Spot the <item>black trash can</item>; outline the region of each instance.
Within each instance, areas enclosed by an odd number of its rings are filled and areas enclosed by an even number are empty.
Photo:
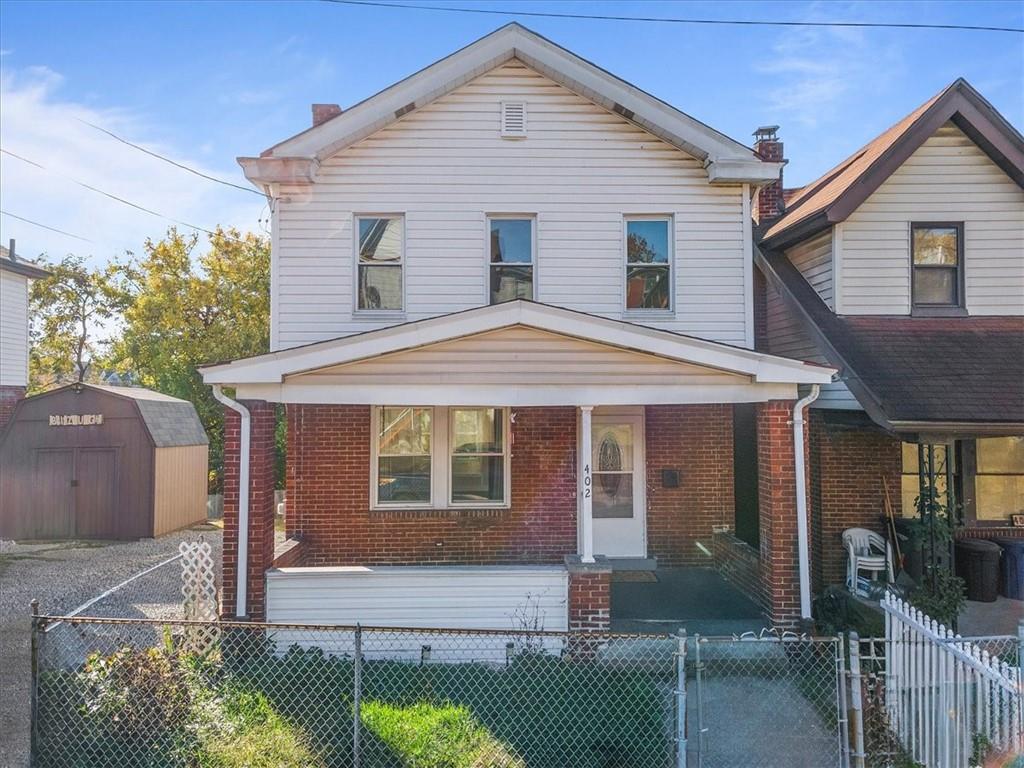
[[[967,538],[959,540],[955,544],[956,573],[966,581],[967,595],[968,600],[986,602],[995,602],[998,596],[1000,558],[1002,554],[1002,547],[988,540]]]
[[[1024,599],[1024,538],[997,538],[992,540],[1003,549],[1000,579],[1000,592],[1003,596],[1019,600]]]

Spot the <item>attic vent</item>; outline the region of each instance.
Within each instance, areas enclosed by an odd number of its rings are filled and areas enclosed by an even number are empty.
[[[527,136],[527,118],[525,102],[501,102],[501,137],[522,138]]]
[[[405,115],[413,111],[416,107],[415,102],[411,102],[395,111],[395,117],[400,118]]]

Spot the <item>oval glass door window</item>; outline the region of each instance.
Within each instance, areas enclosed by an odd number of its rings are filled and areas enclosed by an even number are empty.
[[[598,426],[593,439],[594,495],[592,507],[593,518],[632,518],[634,513],[633,500],[633,441],[632,426],[628,424]]]

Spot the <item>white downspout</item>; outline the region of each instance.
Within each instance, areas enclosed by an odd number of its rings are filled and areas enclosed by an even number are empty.
[[[809,394],[795,403],[793,414],[797,524],[801,618],[811,619],[811,608],[809,566],[808,523],[806,488],[804,433],[804,409],[818,398],[820,391],[820,386],[814,383]]]
[[[236,617],[240,618],[247,615],[247,580],[249,504],[250,444],[250,413],[243,405],[224,394],[220,385],[212,385],[214,398],[240,415],[239,485],[236,585]]]

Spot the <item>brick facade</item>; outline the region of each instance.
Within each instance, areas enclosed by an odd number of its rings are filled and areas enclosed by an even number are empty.
[[[610,569],[600,570],[574,570],[570,567],[568,606],[568,631],[589,631],[606,632],[610,629],[611,573]]]
[[[305,544],[306,566],[346,565],[558,563],[577,550],[576,501],[576,410],[570,407],[514,408],[511,466],[511,509],[498,510],[370,510],[370,406],[288,405],[287,528],[289,535],[300,535]]]
[[[900,516],[901,500],[901,444],[898,439],[865,422],[861,427],[831,417],[828,411],[812,409],[810,419],[810,449],[812,528],[812,581],[815,592],[829,585],[845,583],[847,555],[842,547],[841,537],[844,530],[853,527],[867,528],[885,536],[883,483],[887,484],[895,516]]]
[[[645,421],[647,481],[647,520],[648,554],[656,557],[661,566],[710,565],[708,557],[695,545],[699,542],[711,550],[714,526],[734,525],[733,444],[732,405],[647,406]],[[678,488],[663,488],[662,469],[679,470]]]
[[[19,400],[24,398],[26,394],[26,388],[21,386],[4,385],[0,387],[0,431],[5,426],[12,416],[16,405]]]
[[[757,410],[761,574],[763,589],[762,598],[772,624],[778,626],[795,625],[800,618],[799,568],[795,495],[795,456],[793,440],[792,413],[794,401],[778,400],[759,404]]]
[[[274,555],[274,471],[276,410],[274,406],[264,401],[240,401],[250,411],[250,466],[247,580],[247,617],[254,620],[265,619],[265,572],[271,565]],[[226,408],[224,420],[224,528],[222,562],[222,616],[233,618],[236,614],[240,480],[239,469],[241,418],[235,411]]]

